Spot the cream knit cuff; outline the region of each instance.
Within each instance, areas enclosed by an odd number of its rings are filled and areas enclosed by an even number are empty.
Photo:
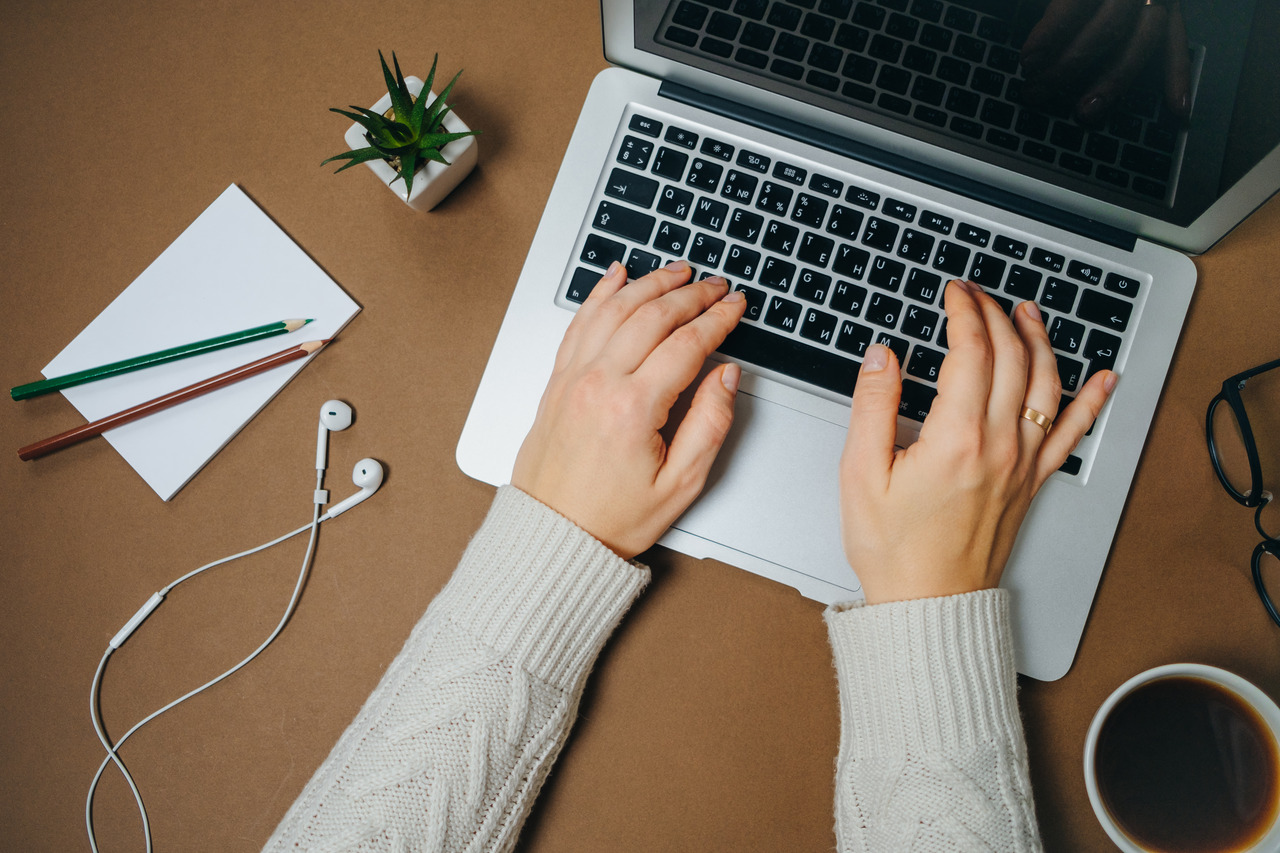
[[[884,756],[905,752],[962,750],[979,743],[1022,742],[1022,729],[1016,701],[1016,678],[1007,591],[994,589],[953,596],[873,605],[832,606],[825,615],[839,677],[845,724],[844,748],[851,750],[849,758]]]
[[[438,598],[456,622],[467,626],[477,639],[505,655],[542,680],[568,688],[590,667],[606,639],[651,577],[647,567],[625,561],[585,531],[514,486],[500,487],[486,519],[472,540],[452,578]]]

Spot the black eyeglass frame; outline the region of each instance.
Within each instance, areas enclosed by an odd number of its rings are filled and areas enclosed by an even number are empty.
[[[1280,358],[1237,374],[1224,381],[1220,392],[1210,401],[1206,416],[1206,440],[1215,474],[1226,491],[1236,501],[1246,507],[1255,508],[1255,526],[1263,540],[1254,550],[1252,557],[1252,575],[1256,590],[1269,616],[1276,624],[1280,626],[1280,610],[1270,596],[1262,577],[1263,558],[1268,554],[1280,561],[1280,540],[1268,534],[1261,525],[1261,513],[1274,496],[1263,487],[1260,459],[1255,439],[1245,410],[1241,392],[1249,379],[1280,366]],[[1247,493],[1239,492],[1229,480],[1223,470],[1214,438],[1213,419],[1216,408],[1225,401],[1230,406],[1236,418],[1245,447],[1250,473],[1250,487]]]

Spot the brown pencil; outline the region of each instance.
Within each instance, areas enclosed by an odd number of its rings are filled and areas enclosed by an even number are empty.
[[[326,345],[331,339],[303,343],[254,361],[114,414],[24,447],[18,451],[19,458],[25,461],[37,458],[190,399],[218,389],[294,360],[307,357]]]

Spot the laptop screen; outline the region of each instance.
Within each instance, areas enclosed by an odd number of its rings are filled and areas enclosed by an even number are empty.
[[[615,30],[631,40],[621,51],[622,63],[719,96],[753,93],[753,106],[820,126],[978,180],[993,180],[1016,193],[1188,249],[1205,249],[1275,190],[1280,124],[1275,95],[1280,83],[1280,4],[1266,0],[1162,0],[1099,4],[1058,0],[635,0],[605,0],[606,52],[615,60],[618,46],[610,44],[610,5],[625,5],[628,26]],[[1233,205],[1214,206],[1235,190],[1246,196]]]

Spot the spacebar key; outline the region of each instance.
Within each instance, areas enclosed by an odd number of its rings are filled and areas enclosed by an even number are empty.
[[[860,362],[844,358],[786,337],[777,335],[752,325],[740,323],[728,336],[718,351],[722,354],[790,376],[848,397],[852,396]]]

